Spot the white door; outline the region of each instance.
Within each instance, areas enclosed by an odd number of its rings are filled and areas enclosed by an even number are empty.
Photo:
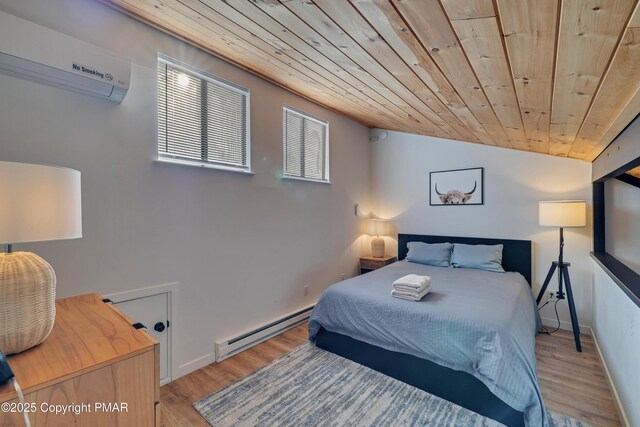
[[[146,332],[153,336],[160,344],[160,378],[161,384],[170,380],[169,357],[170,332],[169,315],[169,293],[161,293],[153,295],[121,301],[114,300],[114,305],[123,312],[134,322],[143,324],[146,328]]]

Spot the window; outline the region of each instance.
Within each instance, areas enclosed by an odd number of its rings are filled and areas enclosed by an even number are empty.
[[[245,172],[250,172],[249,103],[249,91],[208,73],[193,68],[160,55],[158,61],[158,159],[164,161]]]
[[[328,123],[288,107],[283,107],[284,178],[303,179],[322,182],[329,182],[328,147]]]
[[[599,174],[603,169],[622,162],[626,164],[593,181],[593,221],[594,251],[591,255],[595,260],[611,278],[629,297],[640,308],[640,239],[640,213],[637,208],[640,197],[640,156],[627,163],[628,158],[620,148],[625,149],[624,140],[617,144],[612,143],[593,163],[594,179],[597,169]],[[637,143],[632,137],[625,142],[632,144]]]

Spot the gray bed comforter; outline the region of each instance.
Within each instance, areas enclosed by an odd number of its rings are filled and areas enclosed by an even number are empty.
[[[519,273],[496,273],[479,270],[436,267],[401,261],[370,273],[336,283],[325,291],[312,312],[309,325],[310,339],[314,339],[321,327],[388,350],[401,352],[429,360],[449,368],[466,372],[478,378],[498,397],[515,409],[524,413],[527,426],[547,426],[548,422],[538,385],[535,352],[535,335],[541,323],[534,299],[526,280]],[[433,290],[418,303],[391,297],[392,282],[409,273],[432,276]]]

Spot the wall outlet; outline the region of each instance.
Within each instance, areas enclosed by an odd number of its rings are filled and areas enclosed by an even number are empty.
[[[555,291],[549,291],[548,294],[548,300],[553,302],[554,301],[556,300],[556,295]]]
[[[304,296],[308,296],[309,290],[309,286],[304,286]]]

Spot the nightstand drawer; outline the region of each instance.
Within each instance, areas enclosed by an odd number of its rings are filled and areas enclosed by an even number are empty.
[[[374,260],[364,259],[360,261],[360,267],[364,269],[367,269],[372,270],[380,268],[386,265],[387,265],[384,261]]]
[[[367,257],[360,257],[360,266],[361,274],[374,270],[378,269],[397,261],[397,257],[393,256],[385,256],[381,258]]]

